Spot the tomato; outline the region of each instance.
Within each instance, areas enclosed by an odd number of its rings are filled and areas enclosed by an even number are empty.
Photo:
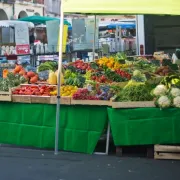
[[[42,94],[39,92],[35,92],[35,96],[36,95],[40,96]]]
[[[43,94],[44,93],[44,89],[40,89],[40,93]]]
[[[46,85],[42,85],[41,88],[44,89],[46,88]]]

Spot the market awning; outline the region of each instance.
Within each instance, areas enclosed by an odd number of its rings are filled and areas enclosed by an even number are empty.
[[[34,26],[34,24],[30,22],[23,22],[12,20],[1,20],[0,23],[0,27],[8,27],[6,28],[11,27],[13,27],[17,24],[28,24],[29,29],[30,28],[33,28]]]
[[[35,24],[45,24],[47,20],[48,21],[57,20],[61,21],[59,20],[61,19],[52,17],[40,16],[27,16],[29,17],[25,17],[18,20],[22,21],[31,22]],[[64,20],[64,24],[67,25],[69,25],[69,22],[66,20]]]
[[[180,0],[89,0],[63,0],[63,11],[66,13],[81,13],[100,14],[163,14],[180,15]]]

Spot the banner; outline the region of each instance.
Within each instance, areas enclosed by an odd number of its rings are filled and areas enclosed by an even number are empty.
[[[98,48],[98,44],[99,28],[99,22],[100,21],[96,20],[96,28],[95,25],[95,19],[93,18],[89,19],[73,19],[72,24],[72,34],[73,50],[76,51],[91,50],[93,49],[94,39],[94,32],[95,34],[95,46],[96,50]]]
[[[68,26],[66,25],[64,25],[63,34],[63,50],[62,50],[64,54],[66,52],[66,48],[68,35]],[[58,35],[58,41],[57,52],[59,52],[60,38]],[[60,33],[59,32],[59,34],[60,34]]]

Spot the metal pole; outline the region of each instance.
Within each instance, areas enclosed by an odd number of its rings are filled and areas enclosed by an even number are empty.
[[[94,33],[93,46],[93,62],[95,59],[95,50],[96,46],[95,48],[96,44],[96,41],[95,43],[96,39],[96,14],[94,17]]]
[[[107,134],[106,143],[106,155],[108,155],[109,151],[109,146],[110,132],[110,122],[108,122]]]
[[[62,68],[62,61],[63,45],[63,36],[64,20],[63,3],[63,1],[61,1],[60,8],[60,12],[61,18],[60,22],[59,39],[59,52],[58,69],[58,76],[57,93],[57,98],[56,115],[56,122],[55,139],[55,150],[54,154],[57,155],[58,153],[59,134],[59,128],[60,112],[60,79]]]
[[[136,55],[137,55],[141,54],[138,52],[140,52],[139,50],[139,46],[138,37],[139,39],[138,34],[138,16],[136,14]]]

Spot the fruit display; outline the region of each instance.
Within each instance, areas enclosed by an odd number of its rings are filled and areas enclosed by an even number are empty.
[[[52,91],[56,90],[56,87],[54,86],[40,85],[36,86],[38,85],[24,85],[20,87],[18,87],[13,89],[12,94],[17,95],[28,95],[32,96],[30,95],[43,96],[50,96]]]
[[[77,86],[74,86],[68,85],[66,86],[61,86],[60,89],[60,94],[62,97],[67,96],[68,96],[72,97],[74,93],[76,93],[78,89]]]

